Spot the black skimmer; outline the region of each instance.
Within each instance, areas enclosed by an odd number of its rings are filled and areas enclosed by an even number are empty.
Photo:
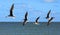
[[[46,18],[47,19],[49,20],[50,17],[49,17],[51,10],[49,10],[49,11]]]
[[[13,14],[14,5],[13,3],[10,9],[10,14],[8,16],[10,17],[14,17]]]
[[[28,12],[26,12],[23,24],[23,26],[26,24],[28,19],[27,20]]]
[[[38,25],[38,21],[40,17],[37,17],[35,21],[35,24]]]
[[[47,26],[49,25],[54,18],[55,17],[51,17],[48,21]]]

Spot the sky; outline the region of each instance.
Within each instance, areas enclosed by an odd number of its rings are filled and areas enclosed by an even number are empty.
[[[56,17],[51,21],[54,22],[60,22],[60,15],[59,17],[60,13],[60,0],[0,0],[0,22],[23,22],[24,16],[27,10],[28,14],[28,22],[33,22],[37,19],[36,18],[40,16],[39,22],[47,22],[47,18],[46,20],[45,18],[49,10],[51,10],[50,17]],[[13,13],[15,17],[16,18],[12,17],[5,17],[9,15],[9,13],[11,6],[14,2],[14,8]]]

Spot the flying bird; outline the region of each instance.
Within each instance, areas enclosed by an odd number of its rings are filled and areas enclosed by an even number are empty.
[[[46,19],[47,19],[51,18],[49,17],[51,10],[49,10],[48,15],[47,13]]]
[[[26,12],[24,19],[23,26],[26,24],[28,19],[27,20],[28,12]]]
[[[14,17],[13,14],[14,5],[13,3],[10,9],[10,14],[7,16]]]
[[[35,25],[36,23],[38,26],[38,21],[40,17],[37,17],[35,21]]]
[[[47,26],[49,25],[54,18],[55,17],[51,17],[48,21]]]

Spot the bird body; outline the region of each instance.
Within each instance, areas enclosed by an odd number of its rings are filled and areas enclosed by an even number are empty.
[[[13,3],[10,9],[10,14],[7,16],[13,17],[13,13],[14,5]]]
[[[23,24],[23,26],[26,24],[28,19],[27,20],[28,12],[26,12]]]
[[[38,19],[41,17],[37,17],[35,21],[35,24],[38,25]]]
[[[27,22],[27,20],[24,20],[23,25],[24,26]]]
[[[51,17],[48,21],[48,24],[46,25],[49,25],[53,19],[55,17]]]
[[[50,9],[47,15],[46,19],[49,19],[49,16],[51,11]]]
[[[38,22],[36,22],[33,24],[39,25]]]

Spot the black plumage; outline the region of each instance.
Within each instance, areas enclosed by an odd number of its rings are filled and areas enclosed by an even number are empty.
[[[13,13],[14,5],[13,3],[10,9],[10,13],[9,16],[13,17]]]
[[[27,19],[28,13],[29,12],[26,12],[23,24],[23,27],[25,25],[27,20],[29,19]]]
[[[41,17],[37,17],[35,22],[38,22],[38,19]]]
[[[54,18],[55,17],[52,17],[48,20],[47,27],[50,23]]]
[[[46,19],[49,19],[49,17],[51,10],[49,10],[48,15],[47,13]]]

